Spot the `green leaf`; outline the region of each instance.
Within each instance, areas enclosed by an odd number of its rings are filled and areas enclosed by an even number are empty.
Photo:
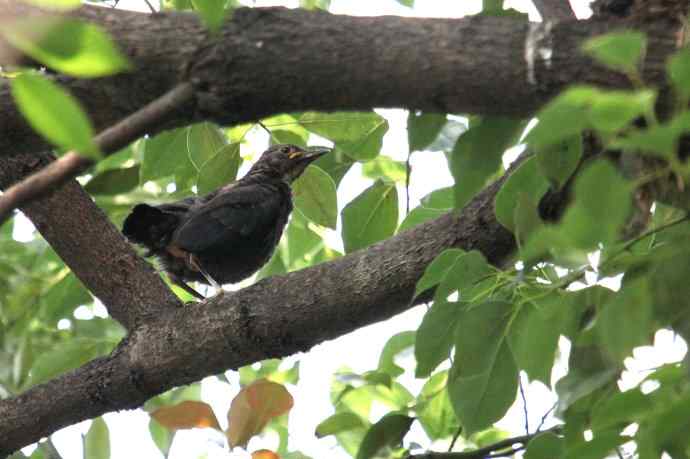
[[[460,312],[465,308],[467,304],[456,302],[449,302],[444,299],[437,298],[425,315],[418,329],[415,344],[415,356],[417,364],[415,374],[417,378],[428,377],[431,373],[440,363],[449,358],[454,341],[457,324],[460,318]]]
[[[589,114],[589,118],[593,127],[599,131],[614,132],[624,128],[637,118],[642,116],[646,113],[653,113],[654,106],[656,99],[656,92],[653,90],[642,90],[637,92],[619,91],[612,91],[602,92],[593,99]]]
[[[690,97],[690,48],[685,47],[674,54],[667,63],[667,73],[676,90],[681,96],[686,98]]]
[[[614,139],[611,143],[611,148],[624,149],[626,152],[633,153],[639,152],[647,155],[654,154],[658,155],[672,163],[677,162],[677,146],[680,137],[690,131],[690,112],[684,112],[666,123],[652,126],[645,129],[634,130],[625,136]]]
[[[605,346],[607,351],[615,358],[620,360],[630,355],[634,347],[648,343],[652,332],[652,310],[653,298],[650,293],[647,278],[640,278],[629,282],[624,282],[623,288],[608,301],[604,306],[597,324],[600,340]]]
[[[523,305],[512,323],[508,337],[510,348],[520,369],[525,370],[531,379],[541,381],[549,388],[551,382],[551,372],[556,355],[559,337],[564,332],[567,316],[567,308],[571,306],[566,303],[565,296],[555,293],[540,300],[538,304],[528,303]]]
[[[584,249],[594,248],[599,242],[610,243],[619,238],[621,229],[625,223],[630,211],[631,203],[630,190],[629,186],[614,167],[607,160],[598,160],[585,169],[577,178],[574,189],[575,202],[566,212],[563,218],[563,229],[576,247]]]
[[[506,329],[509,322],[512,304],[501,301],[489,301],[478,305],[461,313],[456,333],[455,358],[449,376],[448,390],[455,412],[468,435],[490,426],[504,415],[515,399],[517,390],[518,371],[512,354],[505,339]]]
[[[99,343],[92,340],[86,340],[73,339],[57,343],[47,352],[37,357],[31,369],[29,380],[29,385],[33,386],[46,381],[66,371],[77,367],[98,356],[99,352]]]
[[[377,179],[381,178],[396,182],[405,182],[406,178],[406,162],[393,160],[389,157],[381,155],[372,160],[362,164],[362,172],[363,176],[373,179]]]
[[[410,152],[423,150],[427,147],[437,138],[443,127],[446,123],[447,119],[445,114],[429,113],[410,111],[408,115],[407,125],[408,135],[408,143]]]
[[[575,86],[563,92],[541,109],[537,115],[539,122],[527,135],[526,140],[532,148],[539,150],[581,134],[589,125],[589,108],[593,99],[601,92],[597,88],[586,86]]]
[[[175,434],[176,433],[160,425],[154,418],[150,418],[149,425],[149,431],[152,439],[164,457],[167,457]]]
[[[91,194],[98,195],[112,195],[125,193],[135,188],[139,183],[140,167],[137,165],[118,169],[112,169],[106,170],[96,175],[84,186],[85,190]]]
[[[78,7],[82,4],[81,0],[25,0],[25,2],[35,5],[42,8],[59,10],[64,11],[74,9]]]
[[[299,123],[310,131],[333,141],[336,146],[352,158],[362,161],[370,160],[376,157],[380,151],[383,137],[388,129],[388,123],[384,118],[373,112],[336,112],[332,113],[306,112],[299,117]]]
[[[94,24],[74,18],[56,17],[32,17],[19,19],[10,24],[3,26],[1,34],[14,46],[30,57],[59,72],[78,77],[102,77],[130,69],[131,65],[125,56],[121,54],[106,32]]]
[[[90,459],[110,459],[110,439],[108,426],[101,416],[92,421],[91,425],[84,439],[84,457]]]
[[[500,117],[485,117],[460,136],[453,150],[450,160],[450,166],[455,182],[455,208],[462,208],[479,191],[485,186],[489,178],[496,173],[500,166],[503,153],[514,142],[524,126],[524,121]]]
[[[394,184],[390,184],[379,180],[369,187],[346,206],[342,212],[343,227],[342,232],[345,249],[347,253],[366,247],[374,243],[387,238],[393,234],[397,226],[398,220],[398,204],[397,191]]]
[[[398,228],[398,232],[405,231],[428,221],[433,220],[443,215],[449,211],[447,210],[428,208],[422,206],[418,206],[410,211]]]
[[[330,6],[331,0],[300,0],[300,8],[311,10],[316,9],[328,10]]]
[[[332,435],[357,428],[366,427],[366,425],[358,415],[348,411],[345,411],[336,413],[320,423],[316,428],[315,435],[318,438],[322,438],[329,435]]]
[[[538,203],[533,200],[528,193],[518,192],[518,198],[514,212],[514,224],[516,240],[522,245],[529,237],[542,227],[542,223],[538,209]]]
[[[208,193],[232,182],[236,179],[238,169],[240,162],[240,147],[239,143],[230,143],[219,148],[213,156],[204,163],[200,170],[197,185],[199,194],[203,195]]]
[[[407,7],[412,8],[414,7],[414,0],[396,0],[398,3],[402,5]]]
[[[313,222],[329,228],[335,229],[337,221],[337,197],[335,184],[329,175],[317,166],[311,164],[298,179],[292,184],[293,198],[295,206],[306,217]]]
[[[549,185],[548,182],[538,170],[535,157],[530,157],[521,164],[507,179],[497,194],[495,200],[495,211],[497,219],[501,224],[512,232],[515,232],[514,223],[514,211],[517,205],[520,193],[526,193],[538,203],[541,198],[548,189]]]
[[[92,298],[88,291],[78,278],[70,271],[66,276],[49,288],[44,294],[41,301],[44,306],[40,315],[46,322],[55,326],[60,318],[71,317],[74,310],[77,306],[90,303],[92,302]]]
[[[93,140],[94,132],[89,119],[75,98],[60,87],[48,79],[36,73],[23,73],[12,80],[12,94],[19,109],[34,129],[52,143],[66,150],[75,150],[80,154],[96,159],[99,155],[98,149]]]
[[[163,132],[145,141],[143,149],[144,154],[140,172],[140,183],[142,184],[148,181],[155,180],[164,177],[175,175],[178,186],[180,189],[180,183],[181,173],[183,169],[189,168],[194,169],[187,155],[187,128],[180,128]]]
[[[638,69],[646,48],[646,37],[644,33],[636,31],[629,30],[627,31],[615,32],[592,38],[586,41],[582,47],[583,51],[604,65],[614,70],[618,70],[630,74],[636,74]]]
[[[562,438],[551,432],[545,432],[536,436],[528,443],[524,458],[527,459],[558,459],[563,456],[564,442]]]
[[[222,25],[225,19],[225,0],[192,0],[192,4],[208,29],[212,32],[217,32]]]
[[[336,148],[335,150],[330,153],[319,158],[312,164],[320,168],[330,175],[337,187],[344,176],[355,162],[354,160]]]
[[[190,161],[199,172],[203,165],[212,158],[228,143],[227,139],[221,129],[214,124],[209,122],[204,122],[193,125],[187,129],[187,149]]]
[[[368,459],[376,456],[379,451],[386,446],[393,447],[399,445],[405,435],[408,431],[414,419],[397,413],[393,413],[385,416],[370,428],[367,432],[356,455],[356,459]]]
[[[421,293],[441,283],[447,276],[459,259],[467,253],[460,249],[447,249],[438,255],[426,268],[424,273],[417,283],[415,290],[415,297]]]
[[[625,392],[617,393],[604,401],[595,405],[592,411],[592,426],[593,430],[603,430],[627,425],[634,421],[638,421],[646,415],[652,412],[654,405],[649,397],[643,394],[638,387]]]
[[[395,362],[395,357],[402,352],[414,346],[416,333],[413,331],[405,331],[393,335],[386,343],[382,351],[379,359],[378,370],[380,372],[386,373],[393,377],[396,377],[404,373],[404,369],[398,366]]]
[[[584,441],[584,439],[573,445],[569,445],[565,452],[565,459],[605,459],[617,447],[630,440],[629,437],[622,436],[616,431],[604,432],[597,434],[589,441]]]
[[[434,440],[451,437],[459,430],[459,423],[451,405],[448,393],[446,389],[448,371],[442,371],[431,376],[423,387],[418,398],[415,410],[417,415],[417,419],[430,439]]]
[[[547,178],[554,189],[559,190],[563,187],[575,171],[582,157],[583,150],[581,136],[575,135],[554,144],[548,147],[538,149],[536,153],[537,163],[539,169],[543,175]]]

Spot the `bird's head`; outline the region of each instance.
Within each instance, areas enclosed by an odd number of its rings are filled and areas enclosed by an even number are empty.
[[[290,183],[299,177],[309,164],[332,150],[330,148],[322,147],[310,147],[304,148],[289,144],[279,144],[272,146],[262,154],[260,158],[253,166],[250,171],[250,174],[257,173],[268,173]]]

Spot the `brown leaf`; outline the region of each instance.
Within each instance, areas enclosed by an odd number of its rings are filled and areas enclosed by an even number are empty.
[[[210,427],[219,430],[221,430],[217,419],[210,406],[204,402],[194,401],[184,401],[175,405],[162,407],[151,413],[152,417],[163,426],[171,430]]]
[[[251,458],[254,459],[280,459],[280,456],[274,452],[266,449],[262,449],[256,451],[252,453]]]
[[[226,433],[230,447],[245,446],[252,437],[261,432],[271,419],[288,412],[293,407],[293,398],[283,385],[263,379],[260,379],[243,388],[233,400],[228,415],[229,426]]]

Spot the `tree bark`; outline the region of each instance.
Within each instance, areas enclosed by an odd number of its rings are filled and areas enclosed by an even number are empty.
[[[547,29],[512,18],[474,17],[459,19],[439,19],[387,17],[352,17],[316,11],[290,10],[281,8],[237,9],[218,35],[209,37],[194,15],[183,13],[142,14],[86,5],[73,14],[104,26],[114,37],[134,65],[135,71],[107,78],[82,80],[55,76],[82,101],[99,131],[130,114],[183,81],[191,81],[197,89],[197,105],[159,126],[159,130],[206,119],[225,125],[256,120],[271,114],[309,110],[369,110],[373,108],[400,107],[446,113],[469,113],[526,117],[569,84],[584,83],[627,88],[627,78],[602,68],[577,51],[585,39],[631,24],[623,21],[562,21]],[[6,85],[0,89],[0,155],[45,150],[45,142],[33,134],[16,109]],[[675,49],[676,18],[661,17],[640,25],[648,34],[650,50],[667,50],[648,53],[644,68],[646,81],[663,82],[664,63],[669,51]],[[0,0],[0,16],[37,14],[37,10],[10,0]],[[526,46],[536,46],[552,51],[548,59],[540,52],[526,53]]]

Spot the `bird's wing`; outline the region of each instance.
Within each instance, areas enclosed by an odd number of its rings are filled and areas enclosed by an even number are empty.
[[[210,249],[220,244],[224,245],[232,243],[234,239],[243,238],[259,229],[273,224],[280,212],[281,202],[281,195],[260,185],[251,185],[236,188],[226,193],[220,193],[206,204],[191,211],[175,233],[171,243],[182,249],[193,253]]]

